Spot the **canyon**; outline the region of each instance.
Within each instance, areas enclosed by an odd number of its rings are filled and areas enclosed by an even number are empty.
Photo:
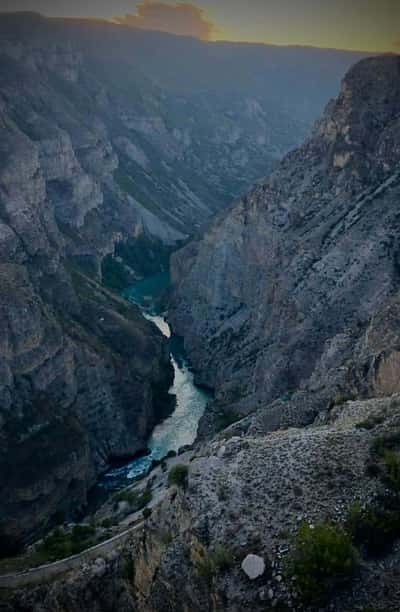
[[[48,19],[33,13],[0,15],[0,301],[0,427],[1,503],[0,536],[4,555],[36,537],[57,520],[80,511],[86,505],[87,493],[112,459],[131,456],[144,449],[153,426],[173,408],[169,391],[173,375],[167,340],[131,306],[114,293],[138,278],[166,268],[169,254],[232,199],[270,169],[275,160],[301,140],[343,72],[360,54],[303,49],[299,72],[305,78],[295,102],[288,92],[289,77],[278,79],[279,67],[286,66],[297,51],[259,46],[207,44],[165,34],[138,31],[104,22]],[[226,67],[236,63],[236,82],[226,78]],[[275,82],[272,88],[264,85],[267,74]],[[248,68],[252,65],[257,68],[249,83]]]
[[[110,536],[106,544],[65,563],[65,572],[54,575],[42,567],[37,579],[16,573],[0,582],[0,610],[6,612],[137,612],[348,611],[399,610],[400,314],[400,56],[367,57],[342,52],[208,43],[84,20],[51,20],[28,14],[0,17],[0,161],[0,467],[1,471],[0,534],[3,556],[40,537],[54,524],[72,524],[74,511],[83,510],[91,488],[113,459],[127,458],[144,449],[154,426],[173,410],[170,343],[119,291],[123,285],[170,266],[171,288],[164,301],[171,330],[182,339],[198,384],[215,392],[200,422],[197,441],[178,456],[171,456],[87,518]],[[323,599],[307,600],[290,562],[301,529],[318,532],[322,525],[349,539],[357,572],[326,579]],[[293,53],[299,56],[297,96],[283,67],[293,64]],[[340,71],[347,71],[340,88],[308,136],[309,127],[335,89]],[[185,57],[179,72],[171,59],[178,53]],[[146,494],[148,501],[139,509],[130,507]],[[222,74],[233,61],[235,76]]]

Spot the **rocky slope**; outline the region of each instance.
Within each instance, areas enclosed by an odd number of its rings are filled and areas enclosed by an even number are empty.
[[[86,143],[81,164],[74,152],[69,134],[57,126],[42,125],[37,115],[37,138],[27,136],[10,117],[5,87],[0,103],[1,149],[0,182],[0,466],[2,494],[0,504],[0,536],[3,554],[47,525],[55,516],[78,510],[85,503],[87,491],[112,457],[136,452],[144,447],[149,433],[169,402],[168,390],[172,375],[167,346],[160,333],[135,310],[113,296],[82,272],[87,252],[99,265],[105,248],[110,249],[116,237],[99,220],[99,207],[104,200],[97,181],[84,171],[84,164],[95,163],[105,178],[114,161],[103,142]],[[19,83],[17,103],[24,100],[24,85]],[[59,62],[67,70],[72,58],[60,58]],[[87,231],[78,234],[85,222]],[[20,75],[16,72],[14,86]]]
[[[348,72],[338,97],[329,104],[322,120],[317,123],[311,138],[304,146],[288,154],[266,182],[234,205],[228,213],[212,224],[202,240],[191,243],[172,257],[172,275],[174,286],[170,315],[174,330],[183,336],[200,382],[216,389],[217,401],[214,410],[245,413],[261,408],[264,415],[263,427],[294,423],[307,423],[337,395],[385,395],[399,390],[399,238],[400,148],[400,60],[397,55],[363,60]]]
[[[332,409],[308,428],[294,428],[266,434],[248,433],[239,437],[228,428],[214,440],[201,446],[189,466],[188,488],[184,491],[173,488],[140,530],[134,533],[122,550],[115,550],[48,584],[4,592],[0,602],[0,609],[5,611],[38,612],[45,610],[71,612],[77,608],[90,612],[94,610],[134,612],[194,611],[239,612],[243,610],[267,611],[277,609],[281,610],[334,612],[376,609],[396,612],[400,602],[398,573],[400,549],[398,544],[377,559],[363,550],[359,570],[350,584],[338,584],[328,598],[316,604],[304,605],[285,561],[293,546],[293,539],[303,521],[315,525],[325,519],[344,526],[354,506],[369,509],[386,488],[380,477],[369,469],[375,440],[387,436],[398,435],[400,422],[399,397],[350,402]],[[241,565],[248,555],[255,555],[264,562],[264,571],[256,578],[249,578]]]

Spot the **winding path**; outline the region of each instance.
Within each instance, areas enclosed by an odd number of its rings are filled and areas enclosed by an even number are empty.
[[[132,533],[140,528],[144,525],[145,520],[140,520],[137,524],[107,540],[106,540],[75,555],[44,565],[39,566],[25,571],[15,573],[0,575],[0,588],[15,588],[38,584],[55,577],[65,572],[76,569],[85,562],[92,560],[100,556],[106,555],[116,550],[123,545]]]

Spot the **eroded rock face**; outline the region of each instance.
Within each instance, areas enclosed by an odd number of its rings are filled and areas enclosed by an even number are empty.
[[[38,130],[30,139],[10,116],[18,110],[6,98],[16,85],[9,82],[0,92],[1,153],[0,178],[0,465],[1,482],[0,535],[3,554],[43,530],[56,517],[79,511],[86,502],[87,492],[112,457],[133,454],[144,447],[150,431],[169,406],[168,391],[172,377],[167,344],[158,330],[142,318],[138,311],[102,288],[96,272],[104,253],[112,249],[116,238],[114,228],[96,222],[104,205],[103,191],[95,175],[84,170],[93,163],[105,183],[115,165],[103,142],[87,144],[81,160],[69,134],[57,126],[33,121]],[[84,274],[78,264],[78,257],[87,255],[93,263],[91,280]],[[26,92],[18,91],[20,105],[32,84],[32,75],[27,74]]]
[[[175,288],[170,315],[174,330],[185,337],[185,344],[196,368],[198,381],[216,388],[218,404],[229,411],[250,412],[282,396],[287,400],[271,406],[270,412],[274,427],[284,423],[306,422],[338,392],[386,393],[396,389],[398,341],[399,239],[398,235],[400,179],[398,165],[400,158],[400,60],[395,55],[362,61],[346,74],[339,97],[331,102],[309,141],[284,159],[266,183],[256,189],[213,224],[202,239],[189,245],[172,257],[172,275]]]

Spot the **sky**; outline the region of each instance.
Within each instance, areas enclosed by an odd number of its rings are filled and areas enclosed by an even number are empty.
[[[223,40],[257,42],[286,45],[306,45],[381,52],[385,51],[400,52],[400,0],[200,0],[192,2],[176,2],[148,0],[0,0],[0,11],[30,10],[40,12],[45,15],[59,17],[98,17],[147,29],[155,29],[193,36],[206,40]]]

